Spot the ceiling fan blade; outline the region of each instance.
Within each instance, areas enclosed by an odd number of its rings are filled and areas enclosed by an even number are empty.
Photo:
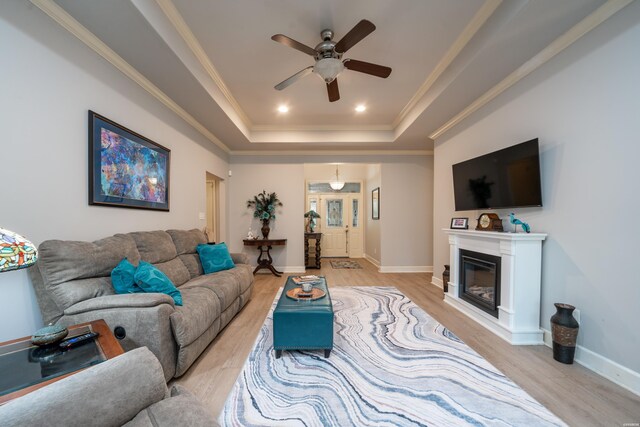
[[[310,66],[300,71],[273,87],[277,90],[282,90],[287,87],[289,86],[301,78],[313,72],[313,66]]]
[[[374,24],[367,20],[362,20],[352,28],[335,46],[335,51],[340,53],[344,53],[355,45],[376,29]]]
[[[337,78],[330,83],[327,83],[327,88],[329,100],[330,102],[334,102],[340,99],[340,97]]]
[[[348,59],[344,61],[344,65],[347,69],[364,73],[372,75],[383,78],[387,78],[390,74],[392,70],[390,67],[383,66],[358,60]]]
[[[276,34],[270,38],[275,41],[295,49],[312,56],[314,56],[318,53],[314,49],[299,42],[284,35],[280,34]]]

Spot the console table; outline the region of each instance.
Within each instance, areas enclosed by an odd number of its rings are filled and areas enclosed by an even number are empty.
[[[321,241],[322,233],[316,232],[305,232],[304,237],[304,262],[306,268],[321,268]],[[315,239],[315,265],[309,265],[309,239]]]
[[[257,239],[253,240],[249,239],[244,239],[243,242],[245,246],[256,246],[260,253],[257,260],[258,264],[253,273],[255,275],[260,269],[269,269],[275,276],[279,277],[283,274],[272,266],[273,260],[270,254],[272,246],[285,246],[287,239]]]

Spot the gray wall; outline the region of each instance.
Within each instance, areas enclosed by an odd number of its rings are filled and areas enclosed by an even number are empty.
[[[432,250],[433,232],[433,157],[411,157],[407,156],[382,163],[381,170],[380,213],[382,266],[387,268],[398,267],[419,267],[415,270],[430,270],[433,265],[433,254]]]
[[[378,164],[367,166],[367,175],[365,189],[365,195],[364,200],[366,216],[365,227],[365,254],[379,265],[381,261],[381,253],[380,220],[373,220],[371,211],[372,207],[372,191],[381,186],[381,166]]]
[[[334,156],[232,156],[230,165],[233,175],[229,180],[229,245],[234,250],[242,250],[255,257],[255,249],[243,249],[241,241],[247,234],[250,223],[255,233],[259,228],[258,222],[251,219],[251,211],[246,208],[246,200],[263,190],[277,192],[285,205],[282,210],[282,221],[278,218],[272,232],[274,236],[288,238],[287,248],[273,250],[274,264],[282,267],[295,268],[303,265],[304,199],[305,164],[309,170],[319,169],[311,165],[336,162],[354,164],[380,164],[381,210],[380,230],[381,267],[420,267],[424,270],[432,266],[432,235],[433,156],[341,156],[337,154]],[[370,218],[371,191],[365,194],[366,213]],[[367,233],[365,243],[370,238]]]
[[[268,193],[276,192],[283,205],[276,212],[276,219],[271,222],[269,238],[287,238],[286,246],[274,246],[271,254],[275,268],[299,272],[304,270],[304,165],[299,163],[272,162],[271,158],[263,159],[243,158],[230,166],[233,175],[229,178],[229,234],[228,245],[232,252],[246,252],[255,266],[258,252],[256,247],[244,247],[242,241],[246,237],[249,230],[260,236],[261,222],[253,217],[253,210],[246,207],[248,201],[264,190]]]
[[[438,272],[448,260],[449,253],[447,239],[440,229],[448,227],[452,216],[469,216],[473,227],[479,212],[454,212],[451,164],[536,137],[540,138],[544,208],[515,209],[517,216],[530,224],[534,232],[545,232],[549,235],[543,246],[541,327],[550,329],[549,319],[555,311],[552,303],[561,302],[577,305],[581,313],[581,329],[577,343],[585,350],[583,358],[595,353],[640,373],[640,330],[634,321],[640,299],[638,230],[633,217],[640,209],[638,159],[640,155],[640,86],[637,81],[640,74],[640,4],[636,2],[623,10],[518,84],[510,89],[436,142],[435,155],[435,268]],[[505,219],[509,210],[497,212]]]
[[[37,244],[49,238],[92,240],[120,232],[143,230],[203,227],[205,222],[198,219],[199,212],[205,212],[205,181],[206,171],[225,177],[228,166],[225,156],[215,151],[212,144],[61,27],[28,2],[4,1],[0,10],[0,49],[6,60],[0,68],[0,126],[3,135],[0,141],[4,185],[0,186],[0,199],[2,206],[1,225],[25,236]],[[171,149],[170,213],[92,206],[88,206],[88,140],[87,112],[89,108]],[[42,324],[34,293],[25,270],[0,274],[0,341],[32,334]],[[221,201],[226,200],[226,183],[222,182]],[[220,225],[226,230],[224,215]]]

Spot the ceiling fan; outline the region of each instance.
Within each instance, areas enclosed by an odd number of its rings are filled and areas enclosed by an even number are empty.
[[[376,29],[375,25],[367,20],[362,20],[337,43],[332,40],[334,35],[333,31],[329,29],[323,30],[320,34],[323,41],[314,48],[305,45],[282,34],[277,34],[271,37],[272,40],[293,48],[314,57],[316,63],[300,71],[275,86],[275,90],[282,90],[306,75],[314,73],[321,77],[326,83],[329,101],[333,102],[340,99],[337,77],[345,68],[383,78],[387,78],[393,70],[388,67],[352,59],[342,60],[342,55]]]

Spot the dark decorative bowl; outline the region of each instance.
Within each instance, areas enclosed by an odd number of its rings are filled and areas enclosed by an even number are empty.
[[[52,344],[57,342],[61,340],[66,337],[68,333],[68,329],[62,326],[58,325],[49,325],[40,329],[35,332],[31,339],[32,344],[40,346],[44,346]]]

